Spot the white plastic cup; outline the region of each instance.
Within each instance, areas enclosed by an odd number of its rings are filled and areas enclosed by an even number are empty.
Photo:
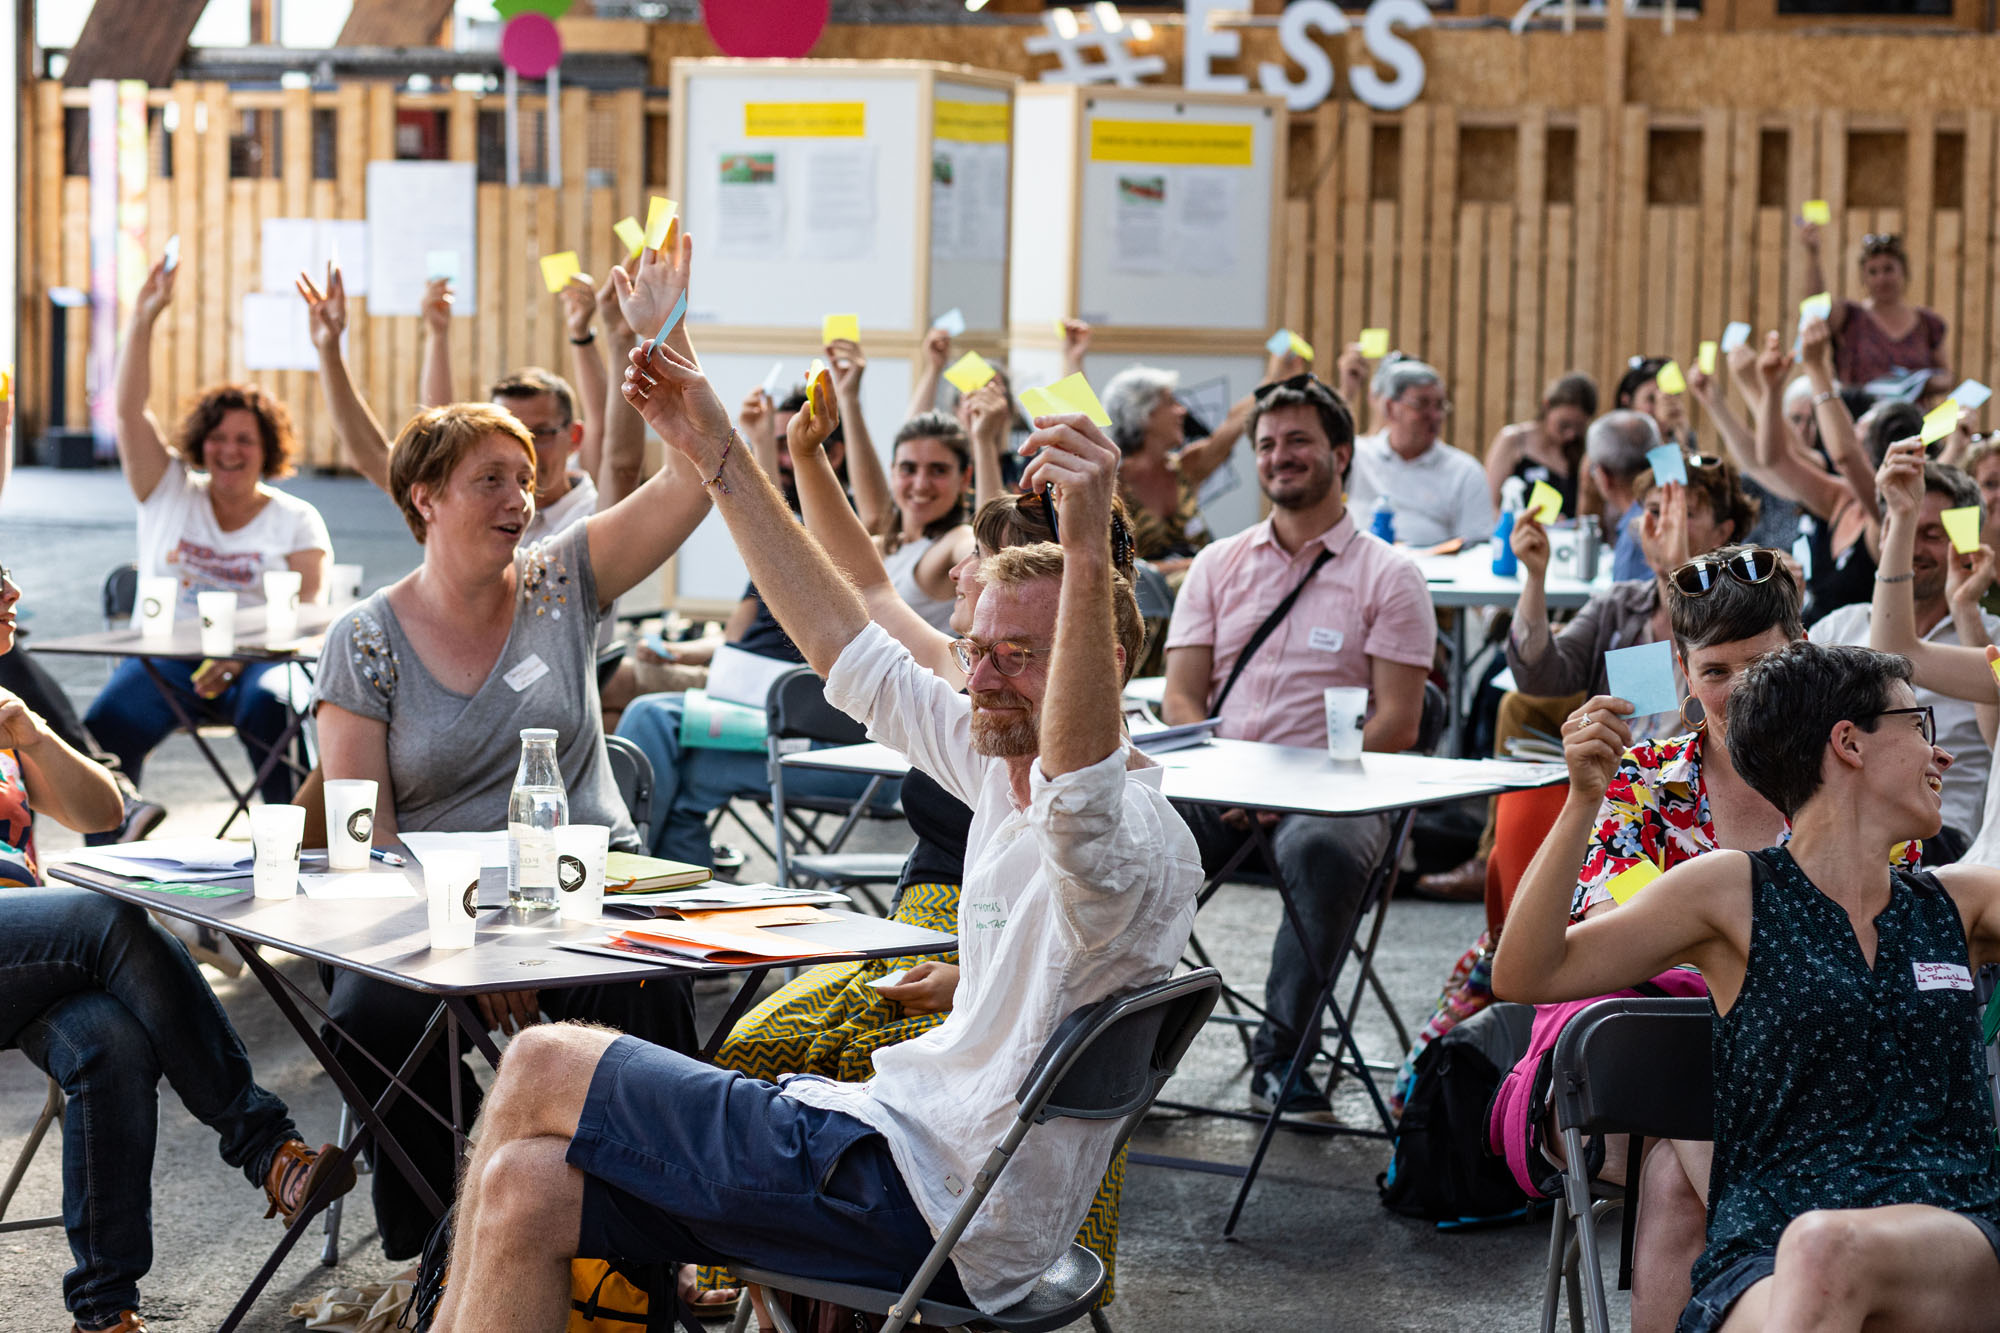
[[[225,591],[204,591],[197,594],[197,605],[201,624],[200,645],[203,654],[212,659],[225,659],[233,654],[236,646],[235,621],[238,598],[236,593]]]
[[[480,867],[478,853],[460,850],[430,852],[422,861],[427,901],[430,947],[434,949],[458,949],[470,947],[474,941]]]
[[[143,640],[157,642],[171,639],[174,629],[180,586],[178,578],[173,576],[150,576],[138,580],[133,617]]]
[[[609,826],[586,824],[568,824],[556,827],[555,840],[557,856],[557,904],[563,919],[594,921],[602,917],[609,832]]]
[[[1363,755],[1363,732],[1368,706],[1369,690],[1364,687],[1328,687],[1323,692],[1329,756],[1336,761],[1358,761]]]
[[[352,605],[360,599],[363,577],[363,567],[358,564],[332,564],[328,572],[329,603],[332,609],[339,610]]]
[[[336,871],[364,871],[368,869],[378,785],[374,780],[343,779],[324,782],[324,792],[329,868]]]
[[[302,575],[296,570],[264,571],[262,576],[266,610],[266,644],[288,644],[298,637],[299,610],[302,588]]]
[[[255,805],[249,812],[254,851],[253,868],[253,896],[257,899],[289,900],[296,895],[305,816],[306,812],[302,805]]]

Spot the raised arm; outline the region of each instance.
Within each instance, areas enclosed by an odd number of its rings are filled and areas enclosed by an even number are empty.
[[[1255,405],[1254,394],[1246,394],[1232,405],[1227,415],[1208,438],[1189,443],[1178,454],[1179,472],[1188,485],[1198,485],[1225,463],[1244,434]],[[1264,383],[1270,383],[1304,372],[1306,363],[1290,350],[1270,356],[1267,362]]]
[[[942,329],[933,327],[925,335],[910,399],[905,412],[905,420],[936,409],[938,386],[951,352],[951,336]]]
[[[601,470],[606,420],[605,407],[608,379],[604,355],[591,326],[598,307],[598,294],[587,275],[574,275],[560,293],[583,426],[578,458],[582,471],[595,478]]]
[[[1823,230],[1820,224],[1805,222],[1802,217],[1795,219],[1804,256],[1803,271],[1804,288],[1800,295],[1801,300],[1823,293],[1830,293],[1823,266],[1822,253]],[[1845,316],[1845,304],[1836,303],[1831,317],[1834,332],[1838,333]]]
[[[1923,445],[1915,437],[1891,444],[1875,482],[1888,509],[1871,608],[1870,646],[1881,651],[1898,653],[1910,659],[1915,685],[1978,703],[2000,702],[2000,693],[1982,648],[1933,643],[1918,636],[1915,620],[1912,569],[1914,541],[1923,498]]]
[[[1006,493],[1003,461],[1013,408],[1001,380],[997,376],[969,397],[970,424],[969,437],[973,459],[975,514],[988,503]]]
[[[1874,481],[1874,466],[1867,458],[1854,429],[1854,423],[1836,389],[1832,356],[1832,334],[1825,320],[1814,318],[1805,320],[1801,328],[1802,363],[1813,391],[1814,418],[1831,460],[1865,515],[1872,519],[1880,512]]]
[[[1947,604],[1960,645],[1984,651],[1993,641],[1982,613],[1981,599],[1995,578],[1994,548],[1982,544],[1975,553],[1952,552],[1949,558],[1946,593]],[[1993,704],[1981,703],[1975,706],[1975,717],[1985,743],[1991,747],[2000,731],[2000,709]]]
[[[453,296],[450,281],[443,278],[432,278],[427,281],[421,309],[424,332],[424,344],[420,370],[419,401],[422,407],[440,406],[457,400],[449,348]]]
[[[389,490],[389,441],[379,423],[353,385],[345,362],[341,342],[348,323],[343,277],[339,268],[329,266],[324,294],[303,272],[295,284],[308,309],[310,334],[319,357],[321,386],[334,432],[351,466],[384,492]]]
[[[1088,323],[1080,319],[1066,319],[1061,322],[1063,327],[1062,372],[1063,376],[1082,373],[1091,341],[1092,329]]]
[[[115,399],[118,457],[127,482],[135,497],[142,503],[150,496],[173,461],[166,448],[157,421],[147,404],[150,393],[150,360],[154,325],[171,299],[177,273],[163,259],[154,265],[136,297],[124,347],[116,368]]]
[[[624,400],[621,384],[607,376],[602,387],[603,423],[602,457],[596,473],[599,511],[609,509],[637,489],[645,479],[645,422]],[[605,342],[621,366],[634,345],[634,335],[616,299],[614,282],[609,278],[595,294]]]
[[[1701,405],[1721,440],[1724,454],[1741,474],[1754,480],[1767,490],[1775,489],[1775,480],[1759,463],[1754,432],[1735,412],[1716,378],[1703,372],[1697,367],[1686,373],[1691,396]]]
[[[7,371],[8,382],[0,387],[0,497],[3,497],[13,467],[13,444],[11,434],[11,424],[14,406],[10,371]]]
[[[1822,521],[1829,521],[1850,493],[1844,484],[1807,455],[1797,442],[1783,411],[1784,383],[1792,361],[1779,345],[1777,332],[1767,334],[1765,351],[1758,359],[1757,370],[1762,390],[1761,404],[1755,415],[1758,460],[1806,510]]]
[[[885,534],[899,521],[883,464],[871,441],[859,395],[868,360],[858,344],[848,340],[837,340],[824,347],[841,419],[847,424],[844,435],[848,474],[854,496],[854,507],[869,534]]]
[[[1489,446],[1485,461],[1485,468],[1491,501],[1497,510],[1502,501],[1502,487],[1523,455],[1527,433],[1534,427],[1521,423],[1504,425],[1496,434]]]

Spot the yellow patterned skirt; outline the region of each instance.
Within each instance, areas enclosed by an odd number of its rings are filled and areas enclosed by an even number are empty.
[[[956,953],[928,958],[904,958],[830,964],[808,970],[747,1013],[717,1052],[716,1065],[773,1082],[784,1074],[809,1073],[844,1081],[865,1081],[872,1076],[874,1051],[920,1035],[944,1021],[944,1013],[902,1014],[899,1006],[868,984],[892,972],[925,961],[958,962]],[[1099,1307],[1112,1301],[1119,1205],[1127,1157],[1123,1148],[1111,1164],[1076,1240],[1103,1260],[1108,1278]],[[957,931],[958,884],[914,884],[905,889],[892,919],[916,926],[947,932]],[[726,1268],[703,1267],[698,1273],[704,1291],[735,1285]]]

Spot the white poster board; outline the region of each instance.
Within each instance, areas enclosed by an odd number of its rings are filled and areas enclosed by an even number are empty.
[[[476,237],[477,167],[472,163],[425,161],[370,161],[366,169],[367,250],[369,314],[418,316],[432,256],[445,251],[461,256],[459,271],[465,277],[455,286],[453,312],[465,317],[477,312]]]
[[[296,278],[302,273],[324,288],[328,264],[341,268],[347,296],[368,296],[367,222],[356,220],[331,220],[307,218],[267,218],[262,222],[260,252],[261,291],[296,295]]]
[[[243,367],[249,371],[302,370],[316,372],[319,368],[318,354],[310,335],[310,322],[306,305],[296,291],[281,292],[248,292],[243,294],[240,329],[243,347]],[[342,335],[343,354],[347,346],[347,334]]]
[[[1004,328],[1007,294],[1011,121],[1011,95],[1005,89],[940,80],[934,90],[930,226],[931,316],[959,308],[968,329],[998,331]]]

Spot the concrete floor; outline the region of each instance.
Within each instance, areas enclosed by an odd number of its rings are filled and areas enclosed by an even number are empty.
[[[1538,1225],[1448,1235],[1382,1210],[1374,1183],[1388,1156],[1380,1140],[1280,1134],[1233,1242],[1219,1235],[1238,1182],[1218,1175],[1133,1167],[1125,1191],[1114,1327],[1130,1330],[1526,1330],[1536,1325],[1546,1231]],[[279,1235],[257,1192],[216,1157],[213,1134],[191,1119],[166,1089],[154,1173],[155,1266],[144,1285],[144,1312],[155,1329],[192,1332],[216,1326]],[[106,570],[132,556],[132,502],[118,475],[24,469],[0,500],[0,559],[24,585],[23,620],[44,639],[99,628],[98,587]],[[260,1082],[287,1100],[309,1139],[331,1138],[339,1115],[338,1094],[253,980],[211,977],[253,1056]],[[1400,900],[1392,906],[1381,951],[1381,975],[1409,1024],[1423,1021],[1446,969],[1481,928],[1479,908]],[[287,485],[322,508],[342,560],[364,563],[371,590],[413,566],[418,554],[391,502],[361,481],[307,476]],[[301,1327],[287,1307],[334,1286],[382,1280],[402,1267],[381,1258],[364,1187],[348,1212],[340,1266],[321,1268],[317,1234],[293,1253],[244,1327],[257,1333]],[[0,1235],[0,1332],[67,1329],[59,1285],[71,1260],[60,1229]],[[1199,933],[1226,974],[1256,993],[1280,911],[1271,892],[1231,885],[1203,911]],[[153,756],[143,786],[172,810],[162,834],[212,832],[224,808],[220,788],[186,738],[172,739]],[[1137,1149],[1245,1163],[1254,1143],[1254,1127],[1225,1119],[1156,1115],[1134,1140]],[[1214,1027],[1197,1042],[1169,1094],[1179,1100],[1240,1107],[1246,1092],[1239,1040],[1228,1030]],[[0,1164],[11,1160],[37,1111],[44,1083],[23,1057],[0,1053]],[[51,1142],[33,1164],[11,1216],[45,1215],[59,1208],[58,1148]],[[51,662],[81,707],[108,673],[97,660]],[[1400,1058],[1386,1020],[1365,1008],[1360,1036],[1370,1058]],[[1349,1082],[1335,1098],[1345,1124],[1370,1122],[1366,1098]],[[907,844],[906,830],[865,832],[883,850]],[[45,824],[41,836],[48,851],[75,841]],[[1626,1327],[1625,1298],[1613,1294],[1614,1325]],[[239,750],[224,744],[240,774],[248,774]],[[749,876],[770,875],[753,857]]]

